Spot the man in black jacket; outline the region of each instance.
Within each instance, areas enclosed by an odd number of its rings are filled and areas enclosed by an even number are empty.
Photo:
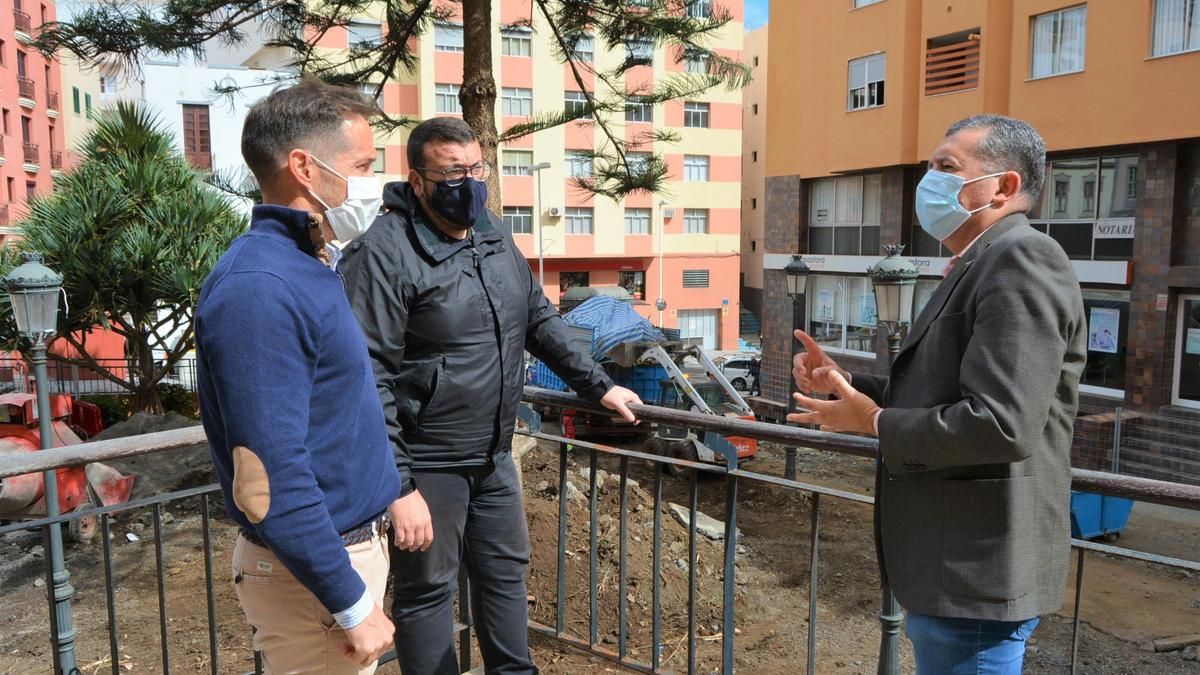
[[[471,604],[487,673],[536,673],[527,646],[527,597],[524,577],[531,549],[511,446],[516,412],[524,382],[526,349],[548,364],[580,395],[600,402],[634,422],[627,404],[641,402],[632,391],[615,386],[591,356],[573,344],[569,330],[537,284],[528,263],[494,214],[484,209],[489,166],[483,162],[476,136],[460,118],[434,118],[415,127],[408,140],[409,182],[388,184],[384,197],[388,212],[346,249],[339,265],[352,305],[365,334],[403,484],[396,530],[393,612],[400,665],[406,675],[458,674],[453,631],[453,605],[460,561],[465,562],[471,585]]]

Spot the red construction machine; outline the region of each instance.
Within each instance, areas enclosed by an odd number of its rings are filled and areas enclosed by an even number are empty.
[[[123,475],[114,469],[98,462],[81,467],[61,468],[56,471],[60,513],[67,513],[93,506],[106,506],[129,501],[135,477]],[[0,396],[0,457],[40,451],[40,442],[36,395],[28,393],[7,393]],[[0,521],[15,521],[46,516],[43,474],[39,472],[0,479]],[[83,443],[80,434],[90,436],[100,431],[99,410],[92,404],[74,401],[70,395],[51,395],[53,448]],[[95,517],[70,520],[67,537],[75,541],[86,541],[94,535],[96,527]]]

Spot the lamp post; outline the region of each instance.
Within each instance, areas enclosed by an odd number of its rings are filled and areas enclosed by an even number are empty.
[[[544,293],[545,290],[544,271],[544,215],[541,210],[542,206],[541,181],[541,171],[551,166],[550,162],[542,162],[529,166],[530,174],[536,174],[537,185],[534,211],[537,215],[538,221],[538,252],[539,274],[539,283]]]
[[[37,394],[40,446],[43,450],[53,448],[52,413],[50,407],[46,358],[47,340],[55,334],[62,277],[42,264],[42,255],[38,253],[23,253],[21,265],[11,271],[4,279],[19,334],[31,343],[30,357],[34,366]],[[46,527],[53,582],[50,616],[54,646],[55,673],[70,675],[78,672],[75,653],[75,631],[73,624],[71,601],[74,591],[65,568],[60,523]],[[56,470],[44,471],[44,499],[47,516],[52,517],[60,515]]]
[[[799,255],[793,255],[791,260],[784,268],[787,285],[787,291],[793,302],[792,313],[792,323],[793,333],[802,326],[802,320],[806,290],[810,269],[803,261]],[[785,460],[784,477],[789,480],[794,480],[796,476],[796,448],[788,445],[785,449]],[[797,354],[796,341],[790,334],[792,347],[791,351],[793,362]],[[793,378],[789,376],[788,380],[792,382],[791,391],[799,391]],[[794,397],[789,396],[788,408],[791,409],[795,404]]]
[[[904,247],[902,244],[884,245],[887,256],[868,270],[875,294],[877,314],[877,323],[887,331],[889,367],[893,364],[899,352],[902,333],[912,320],[915,286],[919,273],[918,267],[909,260],[900,257]],[[882,607],[879,617],[882,629],[878,673],[892,675],[899,673],[898,637],[902,615],[889,583],[885,580],[882,586]],[[881,462],[877,461],[877,485]]]
[[[655,304],[657,310],[659,314],[659,328],[664,327],[664,318],[663,313],[667,307],[667,303],[664,297],[664,263],[663,232],[665,228],[666,215],[662,208],[671,202],[664,200],[657,201],[658,213],[662,215],[661,222],[652,216],[652,222],[657,222],[656,231],[657,237],[658,259],[658,297]]]

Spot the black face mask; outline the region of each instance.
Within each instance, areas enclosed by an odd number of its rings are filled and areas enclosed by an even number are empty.
[[[483,212],[488,194],[486,183],[467,177],[462,184],[452,187],[443,182],[424,181],[426,186],[432,184],[434,188],[431,194],[426,193],[426,198],[431,208],[445,219],[456,225],[466,228],[472,227]]]

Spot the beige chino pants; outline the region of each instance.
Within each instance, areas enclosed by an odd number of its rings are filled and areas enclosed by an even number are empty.
[[[370,675],[376,671],[375,665],[364,668],[343,657],[344,632],[317,598],[292,575],[269,549],[251,543],[239,534],[234,552],[232,565],[237,595],[248,620],[255,629],[253,647],[262,653],[265,672],[270,675],[326,674],[335,675]],[[359,573],[376,603],[382,606],[389,572],[389,556],[385,532],[363,543],[347,547],[352,566]]]

